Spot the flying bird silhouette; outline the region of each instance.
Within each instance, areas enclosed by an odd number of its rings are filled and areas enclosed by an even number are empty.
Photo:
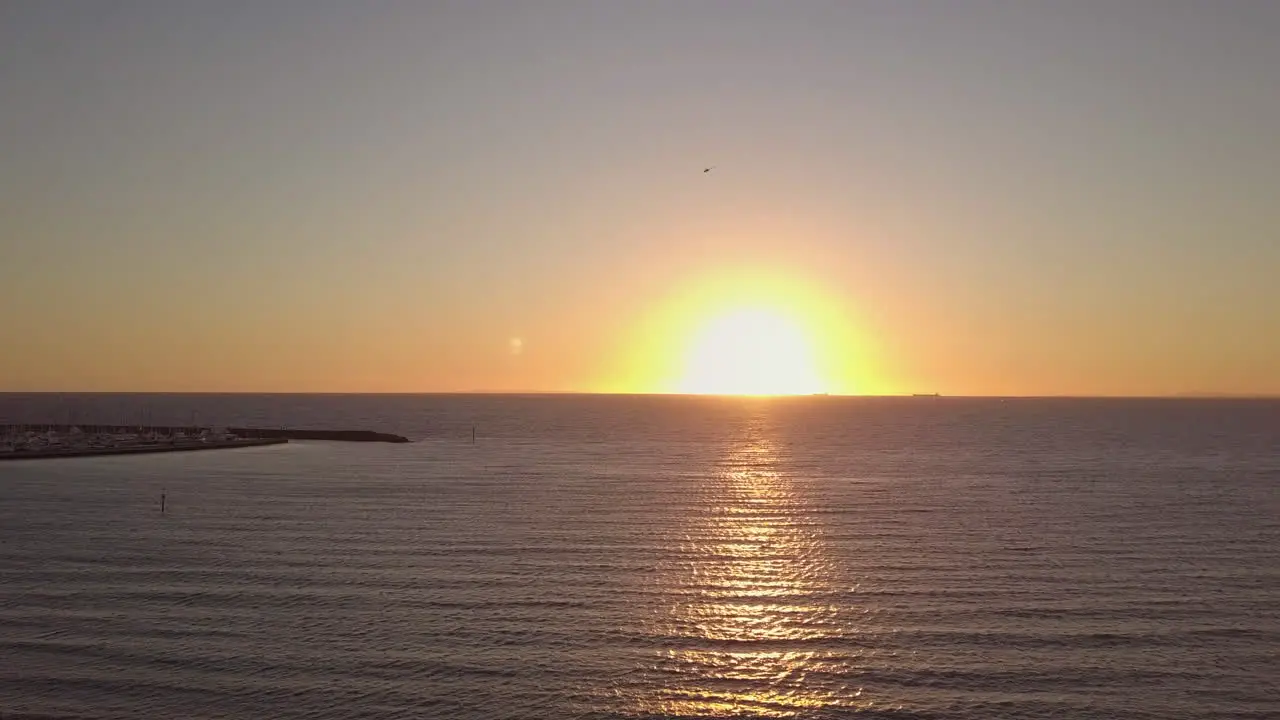
[[[717,166],[712,166],[704,168],[703,173],[708,173],[712,170]]]

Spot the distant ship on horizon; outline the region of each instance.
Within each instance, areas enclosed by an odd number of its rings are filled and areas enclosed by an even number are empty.
[[[940,394],[936,392],[932,393],[913,393],[911,397],[940,397]]]

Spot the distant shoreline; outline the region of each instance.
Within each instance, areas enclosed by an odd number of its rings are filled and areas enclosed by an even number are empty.
[[[199,441],[191,442],[105,447],[65,447],[44,449],[32,451],[0,452],[0,461],[51,459],[177,452],[186,452],[253,447],[287,444],[288,439],[270,438],[254,438],[205,442]]]

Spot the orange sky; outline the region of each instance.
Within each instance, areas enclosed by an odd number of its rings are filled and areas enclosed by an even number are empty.
[[[972,395],[1156,395],[1189,392],[1280,394],[1280,201],[1280,95],[1274,88],[1276,8],[1251,5],[1252,19],[1204,8],[1136,15],[1091,2],[1047,6],[843,3],[594,5],[562,1],[527,6],[279,3],[230,14],[193,6],[128,5],[105,15],[86,5],[27,3],[5,14],[0,192],[0,391],[303,391],[307,392],[805,390]]]

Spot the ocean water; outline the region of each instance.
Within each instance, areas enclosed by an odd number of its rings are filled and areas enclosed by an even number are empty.
[[[406,434],[408,445],[313,443],[216,452],[0,463],[0,718],[414,718],[501,719],[724,717],[833,718],[1280,718],[1280,403],[1267,401],[882,399],[726,399],[565,396],[0,396],[0,421],[135,420],[371,429]]]

